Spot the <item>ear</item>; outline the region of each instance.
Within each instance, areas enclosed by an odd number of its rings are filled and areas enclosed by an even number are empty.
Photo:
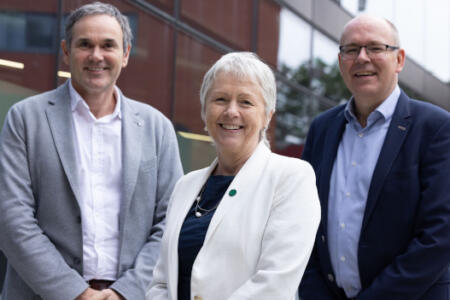
[[[396,59],[397,63],[396,72],[399,73],[401,72],[404,66],[405,62],[405,50],[401,48],[397,51],[397,54]]]
[[[342,61],[341,56],[342,55],[338,54],[338,61],[340,73],[342,74]]]
[[[69,53],[70,44],[68,48],[68,46],[65,40],[62,40],[61,43],[61,47],[63,54],[63,61],[68,65],[69,65],[69,61],[70,51]]]
[[[122,63],[122,68],[125,68],[127,66],[130,53],[131,49],[131,45],[128,45],[128,46],[124,54],[123,60]]]

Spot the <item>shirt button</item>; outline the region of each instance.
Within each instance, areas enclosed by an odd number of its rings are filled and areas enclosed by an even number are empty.
[[[340,259],[342,262],[345,262],[346,258],[343,256],[341,256]]]
[[[332,274],[330,272],[327,276],[329,281],[332,282],[334,281],[334,278]]]
[[[357,135],[361,138],[365,135],[362,133],[360,133]]]
[[[345,196],[346,195],[348,198],[350,196],[350,192],[346,192]]]
[[[345,227],[345,223],[340,223],[340,226],[343,230]]]
[[[357,163],[353,161],[352,164],[352,166],[356,166],[357,164]]]

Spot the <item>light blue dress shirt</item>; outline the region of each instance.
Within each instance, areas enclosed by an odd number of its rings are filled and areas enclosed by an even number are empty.
[[[339,287],[343,288],[348,298],[354,297],[361,291],[361,285],[358,264],[358,246],[363,218],[369,189],[374,169],[376,164],[396,105],[400,94],[398,85],[388,98],[368,116],[366,127],[362,129],[353,111],[353,98],[348,102],[344,112],[346,118],[348,122],[339,145],[330,180],[330,190],[328,202],[328,243],[332,266],[336,276],[336,282]]]

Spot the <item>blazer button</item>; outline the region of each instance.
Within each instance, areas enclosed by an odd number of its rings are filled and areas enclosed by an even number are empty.
[[[325,242],[325,236],[323,235],[321,235],[321,239],[324,244]]]
[[[194,300],[203,300],[203,298],[199,296],[194,296]]]
[[[77,257],[73,257],[73,263],[77,265],[79,265],[81,263],[81,259]]]
[[[334,281],[334,278],[332,274],[330,272],[327,276],[329,281],[332,282]]]
[[[82,216],[77,216],[76,218],[76,222],[79,224],[81,224],[81,220],[82,222],[81,217]]]

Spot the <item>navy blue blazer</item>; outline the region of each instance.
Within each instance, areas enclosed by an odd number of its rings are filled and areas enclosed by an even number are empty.
[[[362,288],[356,299],[446,300],[450,299],[450,274],[449,270],[450,252],[450,114],[431,104],[411,99],[402,91],[376,165],[370,186],[358,248],[358,259]],[[299,289],[300,298],[304,300],[347,299],[342,289],[337,287],[330,259],[327,241],[327,217],[330,180],[333,165],[346,123],[343,104],[322,114],[313,121],[307,139],[302,158],[310,163],[315,171],[322,211],[321,220],[313,252]]]

